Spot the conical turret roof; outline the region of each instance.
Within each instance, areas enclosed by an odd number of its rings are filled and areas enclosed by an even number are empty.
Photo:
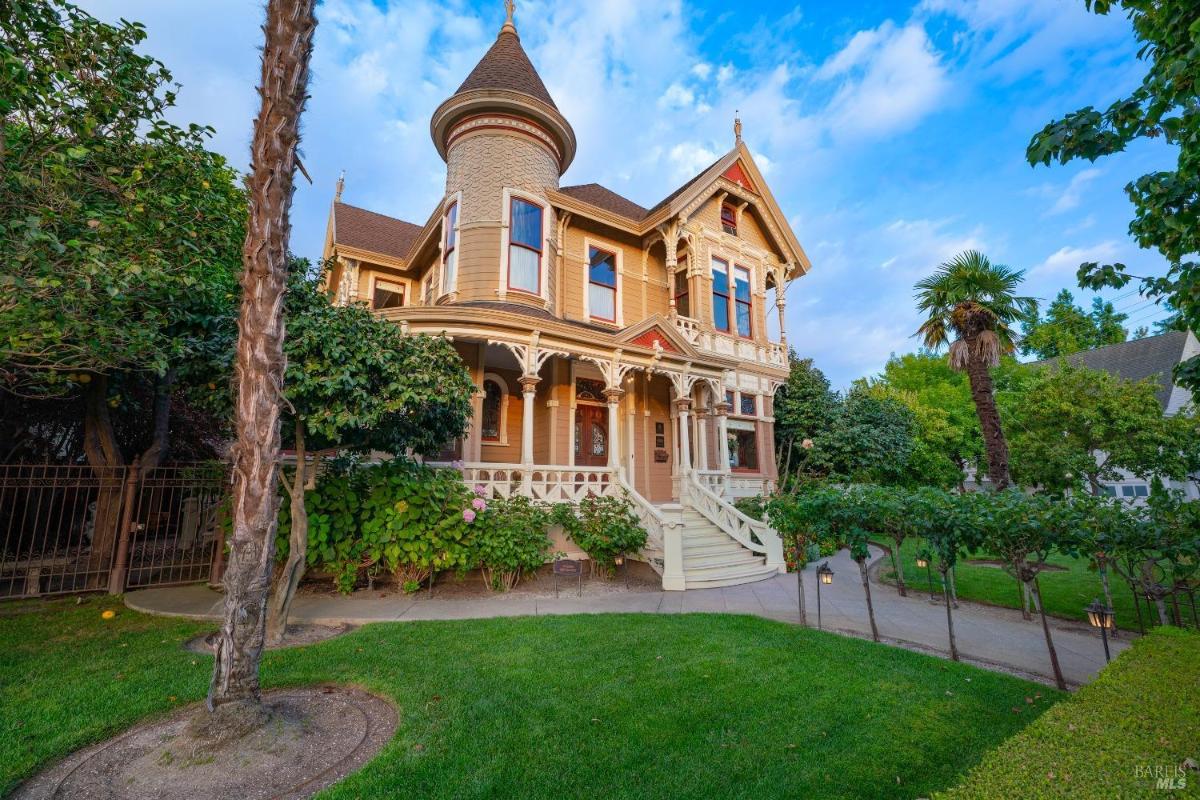
[[[519,36],[511,26],[507,25],[500,32],[495,42],[456,91],[455,95],[474,90],[485,89],[497,89],[517,92],[531,96],[558,110],[555,103],[529,58],[521,45]]]

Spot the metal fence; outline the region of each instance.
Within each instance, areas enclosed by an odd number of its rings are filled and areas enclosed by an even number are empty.
[[[137,465],[114,467],[16,464],[0,465],[0,598],[30,597],[91,591],[121,592],[127,589],[202,581],[213,577],[213,567],[221,561],[228,506],[228,467],[220,463],[171,464],[143,471]]]

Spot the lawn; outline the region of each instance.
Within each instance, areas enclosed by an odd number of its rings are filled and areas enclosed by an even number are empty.
[[[1056,554],[1049,559],[1049,563],[1064,570],[1043,572],[1039,578],[1039,585],[1047,613],[1069,619],[1086,621],[1085,607],[1095,598],[1103,599],[1102,585],[1098,572],[1089,570],[1086,560],[1070,558]],[[955,570],[957,595],[961,599],[972,600],[1010,608],[1021,608],[1021,591],[1017,581],[1001,568],[970,564],[961,559]],[[1137,631],[1138,627],[1133,595],[1127,583],[1110,571],[1110,583],[1117,624],[1123,629]],[[928,584],[926,570],[916,567],[915,558],[922,544],[919,540],[906,540],[901,550],[905,578],[910,590],[926,593]],[[880,575],[887,582],[894,582],[895,575],[890,558],[886,556]],[[932,573],[935,592],[940,595],[941,590],[936,568]],[[1141,609],[1148,628],[1152,623],[1144,603]],[[980,553],[970,558],[987,558]]]
[[[727,615],[587,615],[460,621],[375,624],[322,644],[266,654],[262,671],[267,687],[332,682],[360,686],[394,701],[402,723],[395,738],[370,765],[319,796],[323,798],[534,798],[565,797],[638,798],[916,798],[952,786],[993,747],[1028,724],[1061,697],[1053,691],[1018,679],[898,649],[750,617]],[[206,628],[203,624],[142,616],[101,597],[83,600],[0,605],[0,794],[43,764],[145,718],[203,698],[212,658],[182,651],[181,642]],[[117,608],[114,620],[100,618],[105,608]]]

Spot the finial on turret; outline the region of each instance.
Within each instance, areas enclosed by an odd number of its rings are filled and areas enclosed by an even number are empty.
[[[340,202],[343,193],[345,182],[345,170],[342,170],[336,183],[335,192],[335,202]]]
[[[739,111],[735,110],[734,130],[735,138],[735,144],[740,144],[742,141],[742,123],[738,115]]]
[[[507,31],[516,34],[516,28],[514,23],[515,5],[515,0],[505,0],[504,4],[506,13],[506,19],[501,29],[501,33]]]

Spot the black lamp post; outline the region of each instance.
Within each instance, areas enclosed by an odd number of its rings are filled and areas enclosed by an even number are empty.
[[[828,585],[832,583],[832,579],[834,574],[825,561],[818,568],[816,572],[818,577],[817,589],[818,621],[818,629],[820,630],[822,626],[821,617],[821,584]]]
[[[1113,609],[1102,604],[1097,598],[1086,607],[1089,623],[1094,627],[1098,627],[1101,631],[1106,661],[1106,664],[1111,662],[1107,630],[1114,628],[1114,614]]]
[[[936,599],[933,592],[930,564],[928,558],[918,555],[916,559],[916,566],[919,568],[924,568],[927,573],[927,583],[929,591],[931,603],[935,603]]]

